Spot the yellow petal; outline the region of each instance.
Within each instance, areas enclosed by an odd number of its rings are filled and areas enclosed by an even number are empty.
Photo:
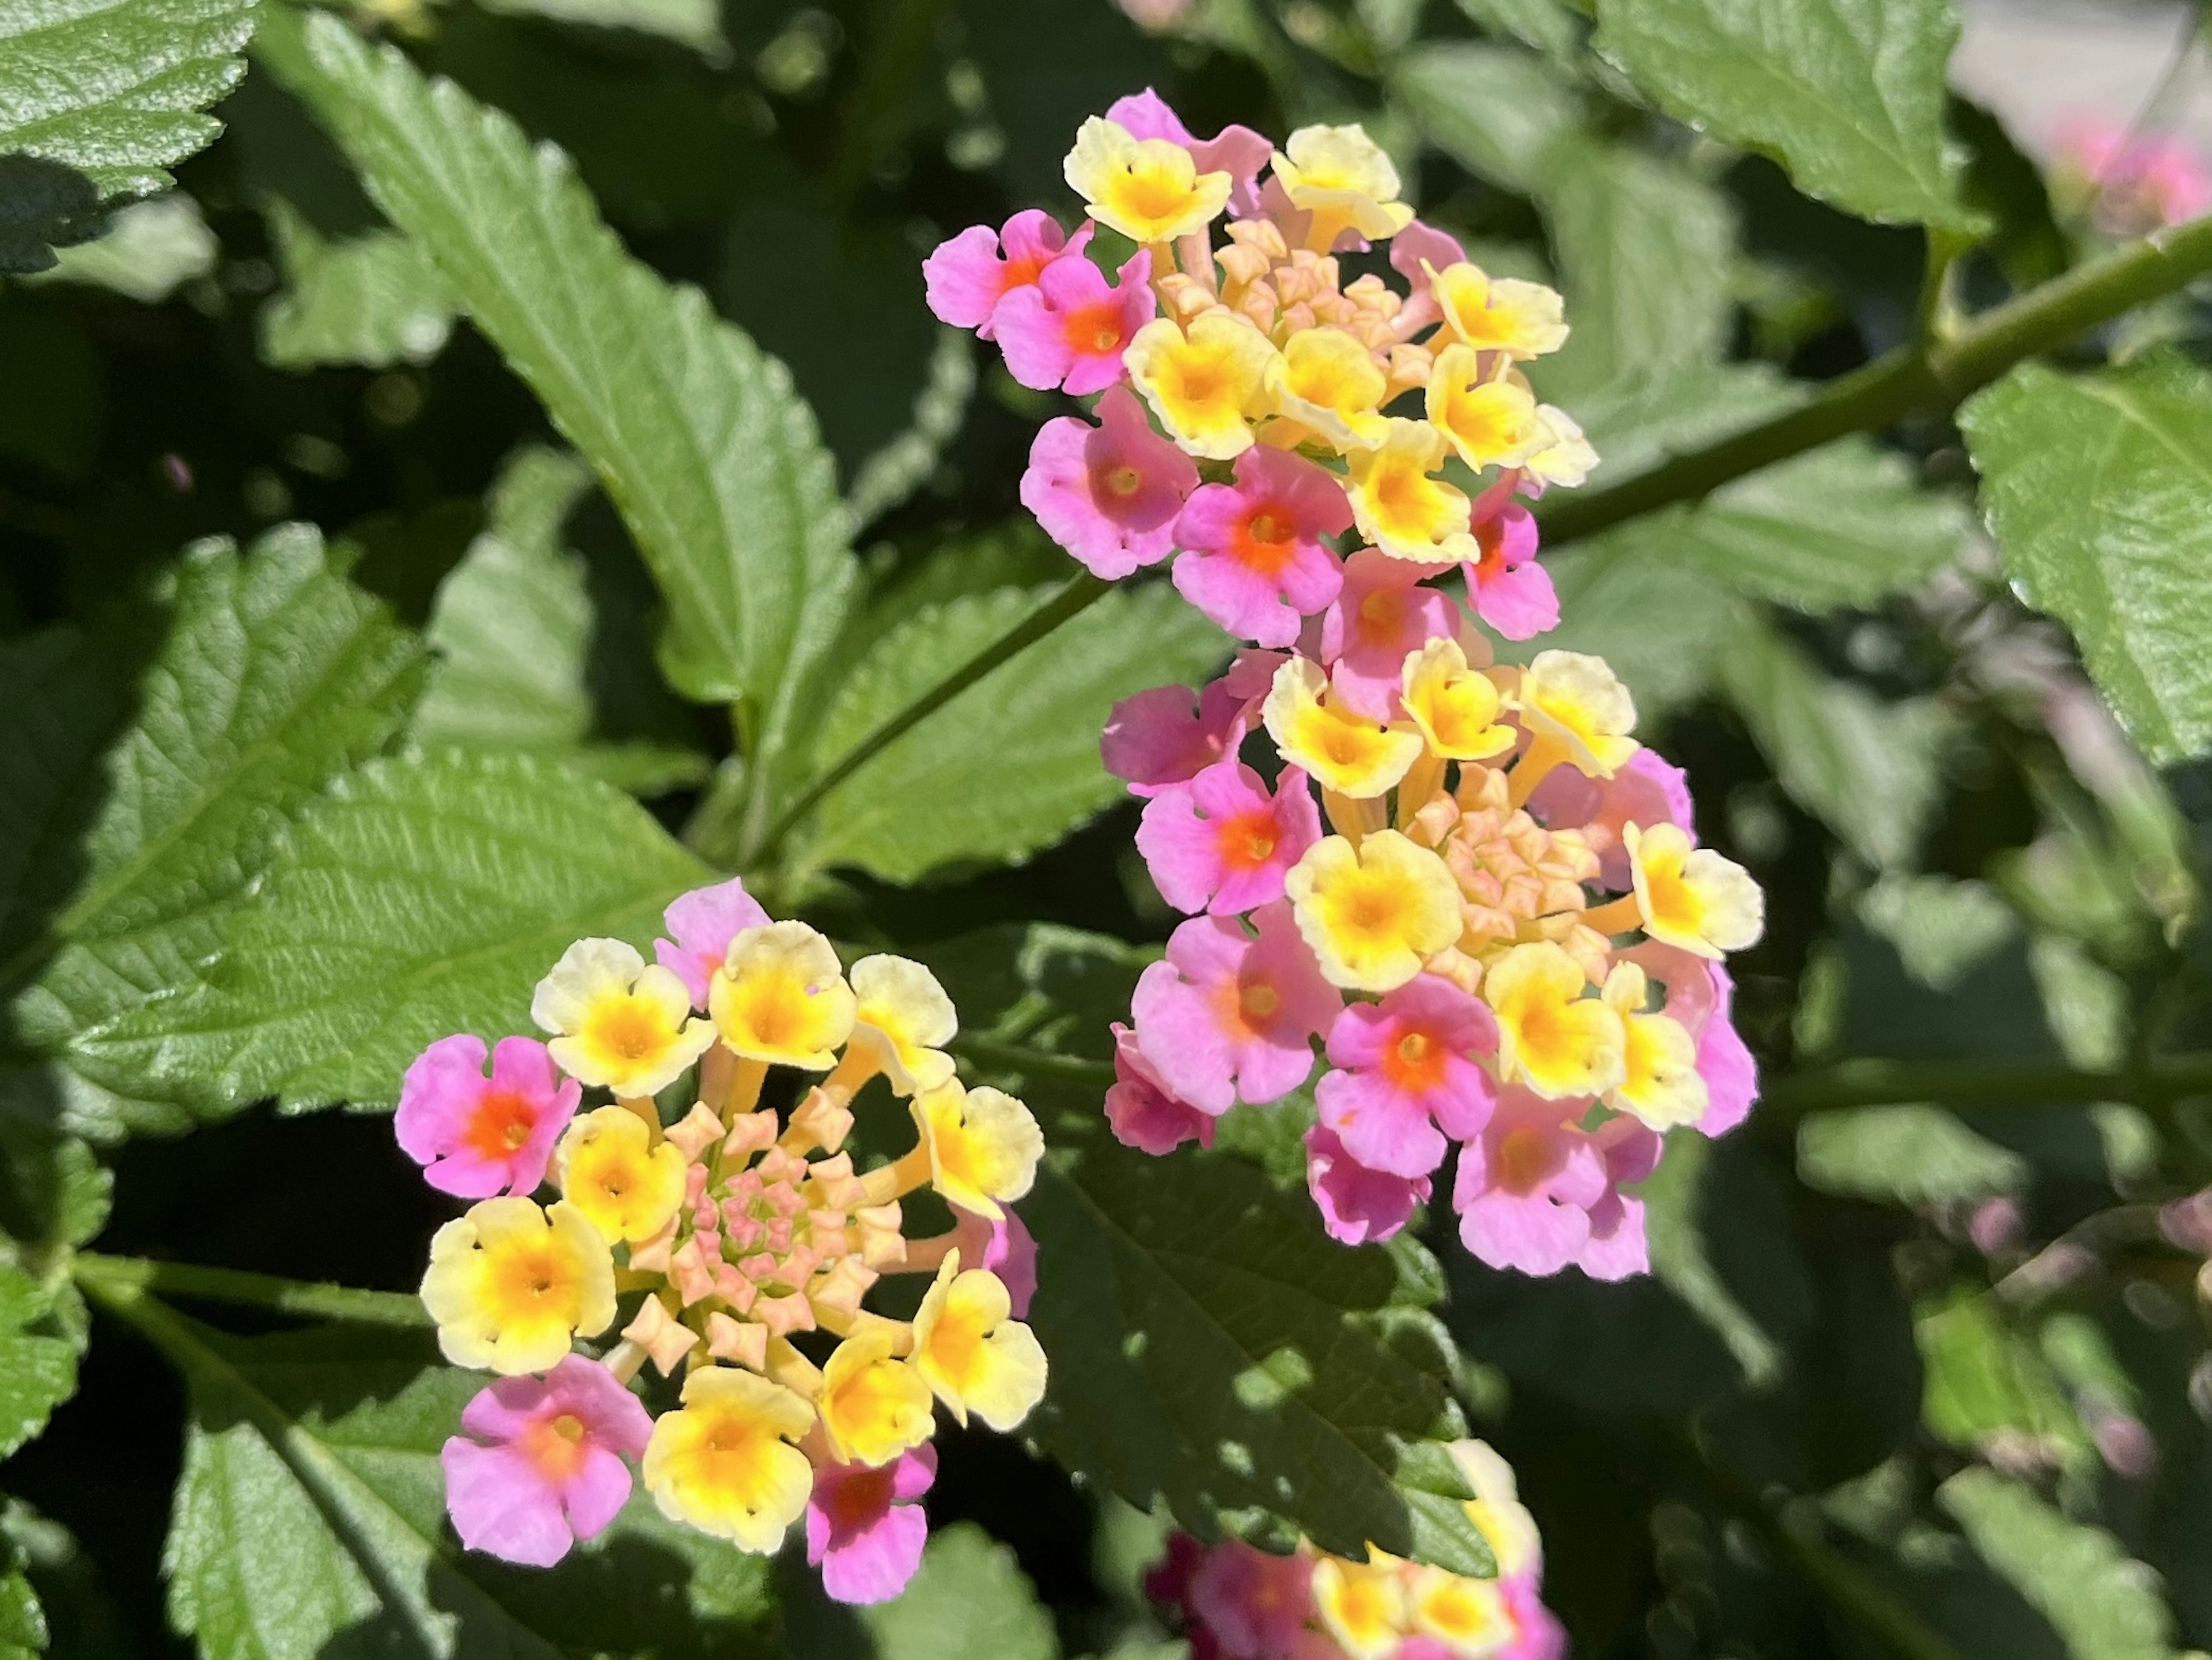
[[[680,1408],[657,1420],[641,1462],[644,1483],[665,1516],[762,1555],[775,1552],[791,1523],[803,1514],[811,1489],[812,1467],[794,1444],[813,1425],[815,1414],[805,1400],[792,1390],[746,1371],[720,1366],[696,1367],[685,1380]]]
[[[1405,725],[1378,722],[1339,704],[1329,691],[1322,670],[1309,659],[1293,655],[1279,667],[1262,708],[1263,723],[1284,757],[1318,781],[1323,788],[1353,800],[1371,800],[1383,795],[1403,779],[1421,752],[1421,739]]]
[[[1133,380],[1172,439],[1188,453],[1213,459],[1233,459],[1254,443],[1251,423],[1267,415],[1273,404],[1267,388],[1278,353],[1273,344],[1255,325],[1240,315],[1216,309],[1200,315],[1186,331],[1170,318],[1158,318],[1145,325],[1132,339],[1123,359]]]
[[[653,1146],[644,1121],[625,1108],[611,1104],[580,1116],[566,1128],[556,1150],[553,1168],[564,1198],[588,1219],[608,1243],[646,1241],[664,1228],[684,1198],[685,1158],[679,1146],[665,1140]]]
[[[743,930],[731,942],[724,964],[711,979],[709,1006],[714,1025],[729,1048],[742,1057],[825,1071],[836,1062],[833,1051],[848,1040],[854,1025],[855,999],[843,979],[835,950],[818,932],[801,922],[784,921]]]
[[[1063,167],[1066,181],[1085,200],[1092,217],[1142,244],[1164,243],[1201,228],[1223,211],[1234,185],[1227,172],[1197,173],[1190,151],[1164,138],[1139,140],[1115,122],[1095,116],[1084,122]]]
[[[1457,942],[1462,927],[1458,887],[1441,858],[1395,831],[1385,830],[1365,836],[1356,850],[1344,836],[1326,836],[1309,849],[1286,875],[1285,888],[1302,934],[1315,953],[1324,976],[1338,987],[1382,994],[1406,983],[1419,973],[1426,958]]]

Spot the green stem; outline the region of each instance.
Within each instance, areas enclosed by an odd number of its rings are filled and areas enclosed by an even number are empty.
[[[1109,592],[1113,585],[1086,572],[1075,576],[1019,623],[866,734],[795,798],[769,827],[747,863],[763,866],[773,860],[785,838],[829,793],[896,739],[994,670],[1072,619]]]
[[[964,1037],[955,1039],[951,1048],[957,1054],[985,1067],[1018,1073],[1026,1076],[1067,1083],[1109,1085],[1116,1081],[1117,1073],[1112,1063],[1080,1057],[1060,1055],[993,1040]]]
[[[1919,339],[1828,384],[1808,403],[1605,488],[1554,501],[1541,517],[1547,543],[1557,546],[1674,503],[1698,500],[1736,478],[1852,433],[1884,428],[1921,409],[1949,409],[2026,358],[2067,342],[2134,307],[2179,289],[2212,270],[2212,216],[2160,233],[2100,259],[2087,264],[1976,318],[1947,339]]]
[[[2192,1095],[2212,1093],[2212,1055],[2163,1059],[2117,1070],[2078,1069],[2061,1063],[2008,1063],[1982,1061],[1914,1061],[1864,1059],[1848,1061],[1826,1069],[1781,1078],[1765,1091],[1760,1105],[1770,1112],[1790,1116],[1873,1105],[1933,1102],[1963,1109],[2127,1101],[2148,1109],[2161,1109]]]
[[[287,1314],[404,1328],[428,1328],[433,1323],[418,1298],[410,1295],[354,1288],[327,1282],[310,1283],[256,1273],[81,1251],[71,1259],[71,1273],[86,1292],[112,1304],[115,1298],[134,1299],[153,1294],[257,1307]]]

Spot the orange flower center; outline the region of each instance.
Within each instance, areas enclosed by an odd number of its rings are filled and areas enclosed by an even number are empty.
[[[1449,1051],[1424,1032],[1410,1031],[1382,1055],[1381,1070],[1393,1087],[1414,1094],[1426,1094],[1441,1084]]]
[[[1530,1126],[1509,1130],[1499,1140],[1496,1160],[1500,1184],[1516,1194],[1527,1194],[1550,1173],[1553,1163],[1550,1138],[1542,1131]]]
[[[1074,310],[1067,314],[1062,325],[1065,340],[1077,351],[1104,354],[1117,350],[1123,344],[1121,320],[1118,301],[1106,301]]]
[[[492,1160],[507,1158],[522,1147],[536,1126],[536,1113],[530,1101],[512,1091],[489,1090],[481,1097],[469,1126],[466,1138],[470,1147],[480,1156]]]
[[[1293,524],[1272,507],[1261,507],[1243,521],[1232,540],[1231,556],[1241,564],[1263,576],[1274,576],[1288,564],[1297,550]]]
[[[1274,854],[1278,843],[1272,819],[1264,810],[1259,810],[1224,821],[1218,834],[1218,848],[1224,862],[1242,871],[1261,866]]]

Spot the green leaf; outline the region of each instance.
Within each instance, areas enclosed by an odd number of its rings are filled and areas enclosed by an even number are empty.
[[[526,1030],[533,986],[574,939],[606,934],[647,945],[669,899],[713,875],[635,804],[606,786],[533,757],[445,753],[374,763],[346,776],[300,817],[270,868],[262,897],[230,928],[224,955],[201,984],[119,1021],[96,1045],[105,1064],[188,1103],[198,1114],[221,1114],[271,1093],[289,1110],[345,1100],[358,1105],[392,1104],[404,1067],[434,1037],[469,1030],[489,1037]]]
[[[2075,1462],[2095,1457],[2079,1420],[2044,1359],[2032,1345],[2008,1328],[1987,1296],[1960,1287],[1943,1303],[1918,1315],[1915,1323],[1916,1340],[1924,1364],[1923,1420],[1930,1434],[1965,1452],[1982,1452],[1998,1437],[2026,1438],[2039,1450],[2062,1461]]]
[[[992,1660],[1058,1660],[1060,1651],[1051,1614],[1040,1602],[1011,1551],[970,1522],[933,1531],[919,1569],[900,1597],[858,1611],[874,1644],[878,1660],[963,1660],[987,1655]]]
[[[266,210],[287,289],[263,310],[258,323],[262,357],[273,367],[298,371],[335,363],[382,368],[403,362],[420,365],[434,358],[447,340],[457,308],[447,284],[418,245],[398,233],[382,229],[339,241],[326,240],[287,200],[271,198]]]
[[[171,1619],[209,1660],[301,1660],[327,1651],[542,1660],[566,1651],[654,1655],[657,1660],[765,1655],[767,1562],[665,1522],[641,1492],[605,1534],[550,1572],[516,1569],[457,1548],[446,1524],[438,1451],[486,1377],[439,1365],[428,1335],[368,1328],[324,1329],[259,1339],[231,1339],[143,1301],[129,1315],[188,1376],[193,1410],[165,1554]]]
[[[514,123],[447,82],[428,83],[396,50],[368,48],[333,17],[308,19],[306,59],[286,65],[285,76],[330,129],[388,218],[436,262],[473,321],[544,403],[556,424],[596,468],[670,605],[661,662],[672,684],[697,701],[741,702],[750,750],[764,767],[782,752],[805,715],[806,677],[833,641],[858,579],[831,463],[786,372],[690,289],[674,288],[626,253],[558,151],[533,149]]]
[[[144,304],[158,304],[185,283],[205,276],[215,268],[219,245],[192,198],[179,192],[125,206],[114,214],[97,239],[58,250],[54,269],[22,279],[30,283],[64,283],[103,288]]]
[[[598,28],[621,29],[655,35],[687,46],[718,63],[726,59],[730,50],[721,31],[719,7],[711,0],[485,0],[485,9],[504,15],[532,15]]]
[[[870,454],[854,471],[847,501],[854,525],[863,529],[908,501],[926,485],[964,423],[975,387],[975,349],[966,331],[947,326],[939,329],[924,386],[915,399],[908,427]]]
[[[1930,697],[1888,703],[1853,682],[1830,678],[1780,630],[1747,619],[1720,656],[1721,681],[1790,797],[1830,827],[1846,845],[1874,866],[1890,866],[1910,860],[1945,788],[1942,749],[1954,724],[1942,705]]]
[[[9,1456],[42,1431],[53,1408],[76,1393],[77,1345],[51,1332],[52,1294],[16,1268],[0,1266],[0,1459]]]
[[[1458,42],[1428,45],[1396,60],[1389,76],[1389,93],[1413,119],[1424,137],[1479,178],[1521,193],[1531,192],[1543,179],[1545,155],[1563,136],[1581,127],[1583,113],[1578,96],[1538,58],[1516,48]]]
[[[1217,1152],[1156,1159],[1121,1146],[1105,1128],[1101,1086],[1023,1076],[1005,1074],[1036,1110],[1048,1134],[1048,1158],[1022,1210],[1048,1265],[1029,1316],[1053,1362],[1050,1389],[1027,1431],[1067,1468],[1096,1479],[1141,1509],[1162,1498],[1183,1525],[1209,1535],[1223,1528],[1284,1550],[1301,1531],[1326,1550],[1358,1554],[1367,1541],[1468,1574],[1495,1572],[1487,1548],[1467,1522],[1460,1483],[1439,1443],[1465,1432],[1449,1385],[1455,1371],[1449,1341],[1431,1316],[1397,1303],[1401,1274],[1387,1250],[1346,1248],[1328,1238],[1307,1195],[1280,1193],[1256,1164]],[[929,952],[972,1035],[1103,1066],[1146,952],[1070,929],[1012,927],[984,931]]]
[[[1121,793],[1098,759],[1098,738],[1113,702],[1152,684],[1201,677],[1226,654],[1220,631],[1163,584],[1111,593],[988,675],[873,757],[826,796],[793,837],[790,862],[801,873],[852,865],[894,882],[911,882],[955,863],[1016,862],[1056,842]],[[1025,617],[1053,590],[1006,588],[920,609],[880,639],[853,670],[823,715],[814,752],[817,769],[833,764],[872,729]]]
[[[1458,9],[1471,20],[1494,34],[1510,36],[1559,60],[1572,57],[1579,46],[1581,32],[1571,10],[1559,0],[1457,0]]]
[[[378,605],[332,571],[313,532],[296,526],[270,533],[246,556],[214,542],[186,550],[160,642],[141,676],[129,673],[135,633],[120,626],[93,641],[47,634],[10,648],[29,706],[0,754],[10,860],[0,866],[0,931],[20,943],[0,975],[15,991],[10,1012],[18,1054],[0,1091],[16,1106],[97,1138],[190,1124],[173,1105],[137,1093],[138,1079],[111,1073],[94,1054],[99,1035],[146,1000],[182,994],[220,946],[222,923],[265,865],[284,816],[343,770],[382,749],[400,724],[422,679],[421,653]]]
[[[1960,420],[1984,483],[1984,506],[2021,598],[2072,629],[2090,672],[2137,744],[2156,763],[2184,759],[2212,747],[2212,590],[2203,575],[2212,560],[2212,375],[2177,356],[2162,355],[2100,374],[2070,376],[2026,362],[1965,407]]]
[[[2075,1660],[2167,1660],[2175,1654],[2173,1623],[2156,1572],[2129,1556],[2109,1531],[2069,1519],[2023,1485],[1989,1469],[1972,1468],[1950,1478],[1937,1492],[1938,1501],[1954,1517],[1984,1559],[2050,1622]]]
[[[1797,1127],[1796,1153],[1799,1176],[1810,1187],[1831,1194],[1917,1206],[1978,1199],[2024,1190],[2033,1172],[2028,1161],[2016,1152],[1990,1140],[1944,1109],[1923,1104],[1824,1111],[1808,1116]]]
[[[79,238],[103,204],[158,193],[173,183],[166,168],[212,143],[222,125],[204,112],[238,82],[246,67],[239,53],[254,27],[253,0],[59,0],[59,3],[14,7],[0,15],[0,271],[41,271],[54,263],[46,242]]]
[[[1783,162],[1799,190],[1864,218],[1885,223],[1920,222],[1966,231],[1978,222],[1958,201],[1959,161],[1943,131],[1947,65],[1960,28],[1952,0],[1802,0],[1783,6],[1756,0],[1598,0],[1595,48],[1620,64],[1668,113],[1729,143],[1762,150]]]

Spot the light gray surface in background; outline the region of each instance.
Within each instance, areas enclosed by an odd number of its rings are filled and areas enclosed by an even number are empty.
[[[1965,31],[1951,70],[1954,86],[1997,114],[2016,142],[2038,158],[2047,155],[2054,128],[2069,112],[2088,109],[2127,124],[2134,121],[2170,60],[2189,5],[2100,3],[2095,0],[1960,0]],[[2177,129],[2212,155],[2212,57],[2200,40],[2156,126]]]

